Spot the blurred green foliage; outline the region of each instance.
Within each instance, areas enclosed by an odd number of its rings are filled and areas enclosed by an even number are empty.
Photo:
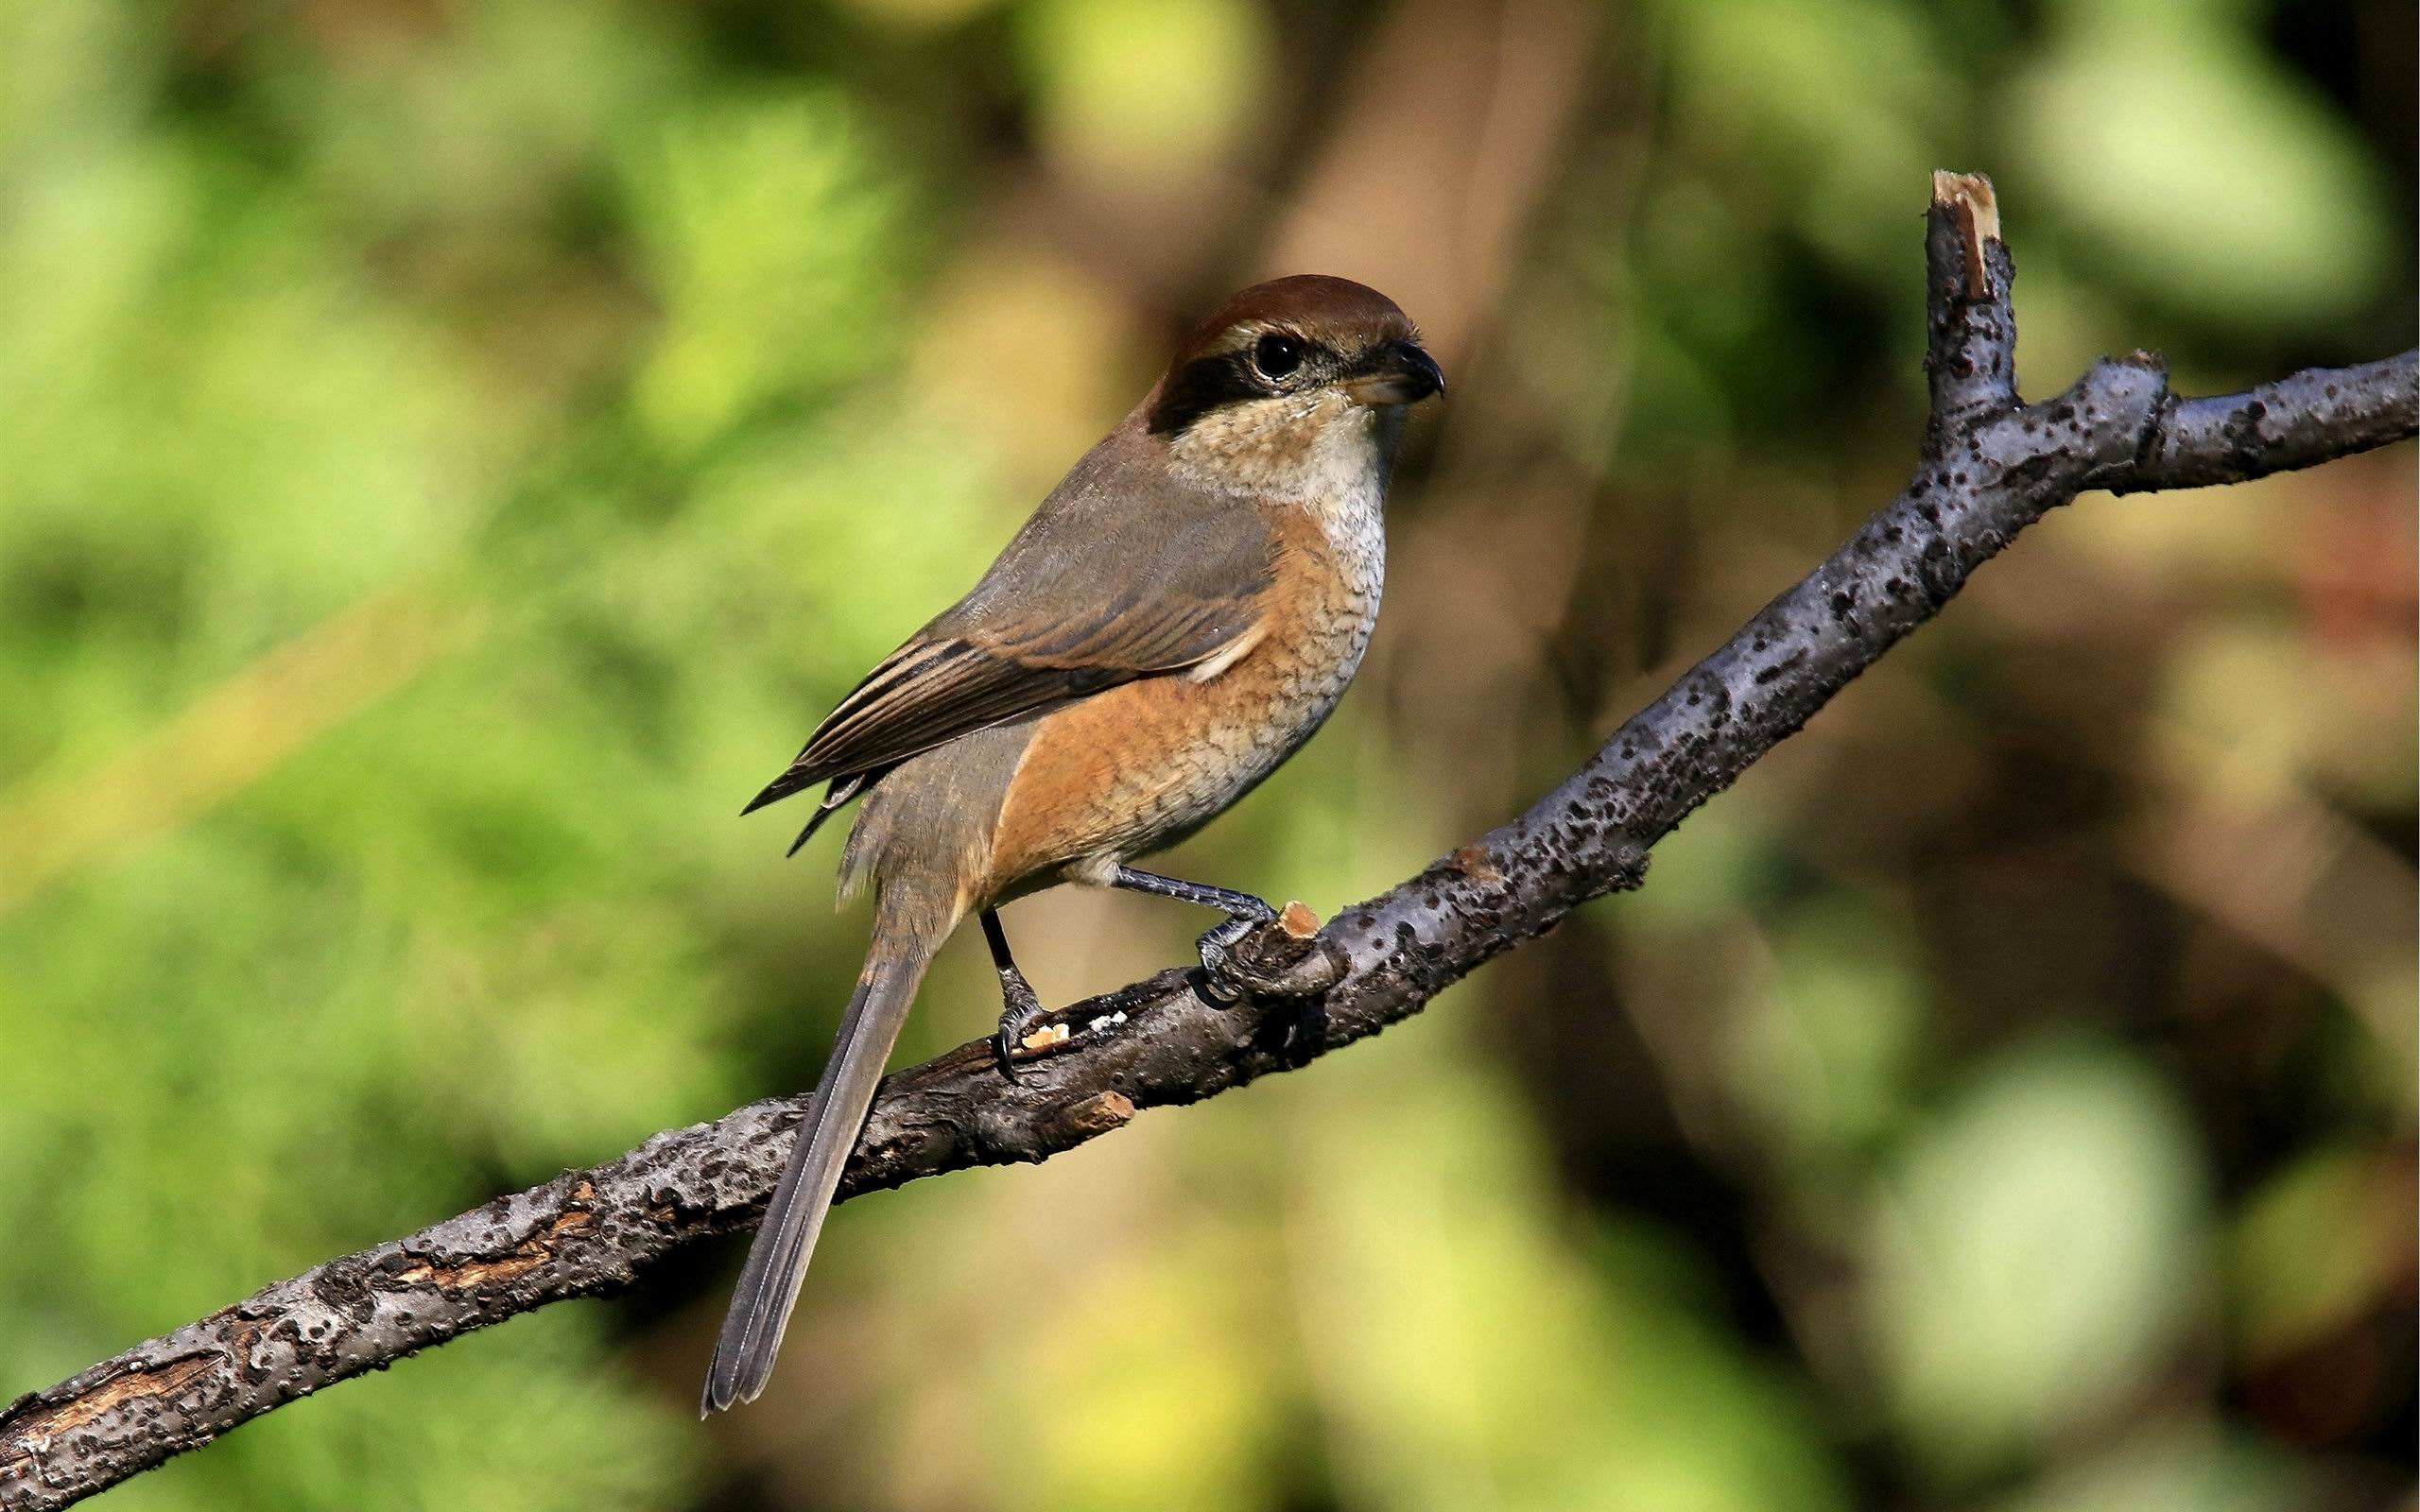
[[[1515,806],[1890,493],[1919,422],[1917,214],[1931,167],[1994,171],[2018,261],[2027,387],[2043,392],[2102,347],[2157,344],[2207,387],[2408,346],[2412,326],[2411,10],[2223,0],[1730,0],[1685,6],[855,0],[843,5],[28,0],[0,8],[0,1390],[29,1389],[305,1266],[812,1076],[856,960],[857,923],[824,909],[827,844],[784,866],[781,828],[729,817],[841,690],[975,575],[1036,496],[1142,387],[1184,317],[1301,248],[1399,295],[1449,356],[1457,408],[1414,434],[1379,647],[1336,728],[1176,866],[1325,908],[1384,885]],[[773,1398],[707,1430],[687,1410],[732,1255],[701,1256],[618,1304],[550,1310],[288,1410],[114,1494],[128,1507],[1253,1507],[2273,1509],[2409,1505],[2412,1475],[2412,476],[2409,451],[2209,499],[2091,502],[2037,533],[1930,630],[1664,849],[1651,885],[1496,967],[1385,1041],[1026,1173],[963,1177],[852,1207],[828,1240]],[[1106,988],[1179,953],[1190,919],[1123,901],[1042,899],[1010,916],[1046,994]],[[902,1052],[926,1055],[986,1026],[987,973],[954,952]]]

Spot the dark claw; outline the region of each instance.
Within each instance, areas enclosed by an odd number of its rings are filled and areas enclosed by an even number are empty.
[[[1276,911],[1263,902],[1259,914],[1237,912],[1199,937],[1197,944],[1204,973],[1202,994],[1217,1006],[1231,1006],[1243,998],[1250,974],[1239,971],[1231,954],[1233,948],[1262,924],[1276,917]]]
[[[999,971],[1005,1007],[993,1040],[995,1062],[1004,1077],[1013,1083],[1021,1079],[1014,1063],[1014,1053],[1046,1013],[1037,996],[1020,972],[1011,968]]]
[[[1306,907],[1296,902],[1264,919],[1236,915],[1200,940],[1204,970],[1203,997],[1224,1007],[1247,993],[1269,999],[1316,1000],[1343,977],[1348,964],[1341,951],[1319,933],[1319,922]]]

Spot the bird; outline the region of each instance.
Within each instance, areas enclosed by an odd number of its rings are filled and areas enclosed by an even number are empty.
[[[1002,1074],[1044,1010],[1012,956],[996,910],[1005,902],[1062,883],[1126,889],[1218,910],[1227,917],[1199,939],[1205,979],[1219,1002],[1235,1001],[1229,949],[1274,911],[1255,895],[1139,870],[1131,864],[1181,841],[1246,795],[1317,731],[1352,680],[1376,625],[1384,574],[1386,496],[1408,410],[1446,387],[1411,320],[1384,294],[1345,278],[1299,274],[1247,287],[1192,328],[1151,389],[1046,497],[973,589],[881,662],[818,726],[797,757],[742,813],[823,786],[791,855],[842,807],[859,806],[839,869],[843,899],[870,885],[875,900],[865,963],[722,1324],[702,1394],[700,1417],[754,1400],[766,1387],[817,1238],[901,1026],[935,952],[970,914],[978,919],[1002,988],[1003,1012],[992,1045]]]

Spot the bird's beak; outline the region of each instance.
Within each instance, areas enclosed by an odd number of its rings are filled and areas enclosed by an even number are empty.
[[[1373,355],[1366,371],[1347,381],[1343,388],[1354,402],[1371,407],[1409,404],[1444,391],[1446,379],[1433,358],[1415,343],[1397,340]]]

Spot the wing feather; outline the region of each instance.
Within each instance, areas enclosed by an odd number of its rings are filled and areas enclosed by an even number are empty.
[[[1248,502],[1174,484],[1162,468],[1141,468],[1138,449],[1154,444],[1141,433],[1123,426],[1063,482],[972,592],[882,662],[824,719],[786,770],[750,802],[747,813],[821,782],[835,782],[817,821],[899,763],[981,730],[1024,719],[1137,679],[1174,674],[1220,654],[1257,625],[1271,568],[1271,539],[1259,510]]]

